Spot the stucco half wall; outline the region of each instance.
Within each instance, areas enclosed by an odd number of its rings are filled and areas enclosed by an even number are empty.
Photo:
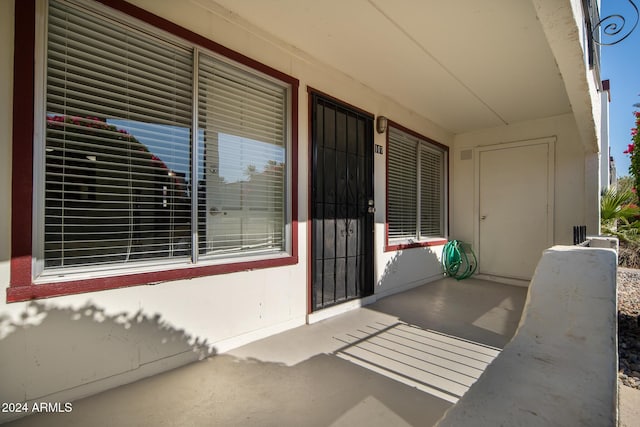
[[[567,426],[571,425],[592,426],[617,426],[617,300],[616,277],[617,257],[614,249],[556,246],[544,252],[531,284],[518,330],[512,339],[458,403],[449,410],[437,426],[446,427],[515,425],[524,426]]]

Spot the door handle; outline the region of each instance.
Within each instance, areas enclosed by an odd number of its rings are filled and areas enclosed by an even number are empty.
[[[480,218],[482,220],[484,220],[488,217],[486,215],[482,215]]]
[[[209,214],[212,216],[221,215],[219,214],[226,215],[227,215],[227,212],[224,212],[220,210],[220,209],[216,207],[213,207],[209,209]]]

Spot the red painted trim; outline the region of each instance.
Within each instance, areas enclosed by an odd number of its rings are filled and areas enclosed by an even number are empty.
[[[31,283],[32,255],[32,237],[33,161],[34,101],[34,71],[35,29],[35,1],[31,0],[15,1],[13,105],[12,168],[11,262],[10,266],[11,276],[10,283],[11,287],[26,283]]]
[[[450,211],[449,207],[450,199],[450,182],[449,147],[430,138],[424,136],[393,121],[388,120],[388,125],[386,133],[386,143],[385,160],[386,164],[385,175],[385,185],[386,183],[385,193],[386,199],[385,221],[384,252],[388,252],[413,248],[443,245],[447,243],[447,238],[436,240],[432,240],[425,242],[419,242],[403,244],[389,245],[389,220],[388,216],[389,210],[389,142],[389,128],[393,127],[402,131],[414,137],[432,144],[446,152],[447,186],[446,190],[447,196],[447,216],[444,228],[445,236],[448,236],[449,229]]]
[[[121,0],[97,0],[104,4],[227,57],[291,85],[291,157],[292,161],[291,256],[280,258],[215,265],[206,265],[155,272],[139,273],[98,278],[34,284],[32,280],[32,234],[34,99],[35,0],[16,1],[15,12],[14,76],[21,76],[14,79],[12,161],[12,214],[11,269],[10,286],[7,290],[7,302],[15,302],[33,299],[82,293],[154,283],[267,268],[294,265],[298,263],[298,136],[299,80],[294,78],[216,43],[146,11]]]
[[[423,247],[427,247],[444,245],[449,241],[446,239],[439,239],[441,240],[436,240],[424,242],[420,242],[404,244],[392,245],[391,246],[387,245],[385,247],[385,252],[387,252],[407,249]]]
[[[393,127],[413,136],[414,137],[428,142],[436,146],[444,151],[449,152],[449,147],[430,138],[416,132],[397,123],[393,121],[388,119],[388,128]]]
[[[307,314],[311,314],[313,311],[313,266],[315,262],[313,247],[313,229],[312,225],[313,217],[312,211],[313,177],[313,104],[312,92],[307,85],[307,90],[308,106],[307,110],[308,114],[308,133],[307,137],[308,155],[308,163],[307,184],[308,188],[307,205],[307,260]]]
[[[389,248],[389,207],[389,175],[389,122],[387,118],[387,128],[385,132],[385,137],[386,143],[384,154],[385,152],[385,212],[384,235],[384,245],[383,252],[391,251]]]
[[[174,35],[222,55],[227,58],[233,60],[295,86],[299,86],[299,81],[295,78],[224,46],[189,30],[164,18],[156,15],[146,10],[122,0],[94,0],[96,1],[163,30]]]
[[[162,282],[245,271],[274,267],[293,265],[298,263],[297,257],[282,258],[208,266],[203,266],[172,270],[105,277],[101,278],[50,283],[34,284],[22,286],[13,286],[7,289],[7,302],[13,302],[24,301],[36,298],[50,297],[82,293],[147,284],[155,284]]]
[[[445,238],[449,238],[450,234],[450,230],[451,200],[451,185],[450,181],[451,177],[451,163],[450,154],[448,150],[447,151],[447,186],[446,190],[447,198],[447,215],[445,227]]]
[[[299,160],[298,156],[299,150],[298,146],[299,122],[298,116],[299,102],[299,87],[298,80],[294,78],[295,82],[291,83],[291,146],[292,174],[291,178],[292,182],[291,189],[292,193],[291,200],[291,215],[292,221],[291,225],[292,253],[292,257],[295,258],[297,264],[298,252],[298,202],[299,198],[298,191],[298,164]]]
[[[343,101],[326,93],[311,87],[307,85],[307,91],[309,96],[315,93],[316,94],[321,96],[335,103],[340,106],[348,107],[348,108],[353,110],[374,120],[374,114],[373,114],[353,105]]]

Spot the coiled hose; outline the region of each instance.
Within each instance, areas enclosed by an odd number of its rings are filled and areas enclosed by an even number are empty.
[[[468,278],[476,271],[477,265],[477,259],[470,245],[466,243],[456,240],[451,240],[444,247],[442,257],[442,263],[444,270],[447,275],[456,279],[457,280],[462,280]],[[471,254],[473,258],[473,262],[470,262],[467,253]]]

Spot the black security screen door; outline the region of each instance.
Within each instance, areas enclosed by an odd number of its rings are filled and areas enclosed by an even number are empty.
[[[312,206],[312,240],[312,309],[316,310],[372,294],[373,290],[373,214],[369,212],[373,202],[373,121],[372,117],[317,94],[312,94],[312,133],[313,169],[311,202]]]

